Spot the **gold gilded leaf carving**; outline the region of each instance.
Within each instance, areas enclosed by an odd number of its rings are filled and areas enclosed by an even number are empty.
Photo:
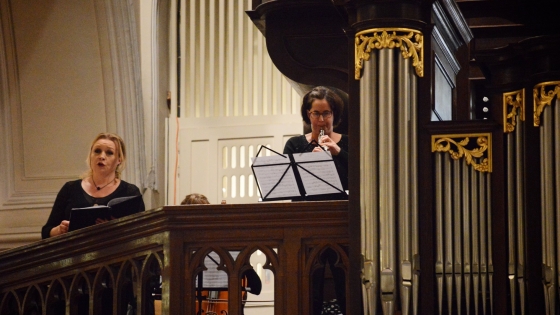
[[[525,108],[525,88],[517,91],[506,93],[503,94],[504,118],[504,133],[510,133],[514,131],[516,126],[517,115],[521,121],[525,120],[524,114]],[[507,110],[511,107],[511,112]]]
[[[540,117],[545,105],[551,105],[553,99],[560,95],[560,81],[553,81],[551,82],[546,82],[538,84],[533,88],[534,108],[534,126],[540,126]]]
[[[412,58],[412,65],[415,69],[416,73],[419,77],[423,77],[423,64],[424,58],[423,39],[423,35],[420,31],[404,28],[377,28],[358,32],[355,37],[355,79],[358,80],[361,78],[361,70],[363,67],[364,60],[367,61],[370,59],[371,53],[374,49],[387,49],[399,48],[404,59]]]
[[[432,152],[448,152],[452,159],[458,160],[464,157],[467,164],[473,166],[475,170],[482,172],[492,172],[491,147],[491,134],[486,134],[453,135],[432,135]],[[467,148],[469,147],[472,138],[476,138],[476,146],[472,148]]]

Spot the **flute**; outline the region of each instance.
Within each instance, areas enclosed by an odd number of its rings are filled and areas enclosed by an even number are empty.
[[[319,138],[318,139],[320,143],[321,139],[325,134],[323,129],[321,129],[319,134]],[[320,146],[326,151],[328,151],[328,147],[326,146]]]

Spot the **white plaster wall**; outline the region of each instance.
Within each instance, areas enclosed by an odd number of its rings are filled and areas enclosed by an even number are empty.
[[[135,47],[136,39],[125,39],[126,23],[134,23],[134,19],[123,19],[121,13],[127,10],[127,3],[101,0],[26,0],[0,0],[0,177],[0,250],[15,247],[40,239],[40,229],[46,221],[57,193],[66,181],[75,179],[88,168],[85,162],[91,140],[100,132],[116,132],[123,136],[131,153],[142,147],[135,135],[135,123],[141,115],[135,113],[135,102],[142,98],[134,82],[135,73],[139,72],[129,49]],[[124,173],[124,178],[140,186],[144,167],[137,159],[129,159],[133,167]],[[114,23],[117,16],[121,24]]]
[[[46,220],[56,194],[65,181],[77,178],[88,167],[85,163],[91,139],[99,132],[106,130],[105,97],[98,32],[93,1],[4,1],[1,8],[3,21],[11,17],[11,24],[3,27],[6,72],[9,76],[9,96],[2,104],[3,109],[2,126],[8,137],[4,139],[6,147],[10,147],[3,166],[6,172],[3,196],[0,205],[0,248],[12,247],[23,242],[39,239],[40,228]]]

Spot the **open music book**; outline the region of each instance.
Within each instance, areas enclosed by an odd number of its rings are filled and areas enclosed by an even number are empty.
[[[279,154],[252,158],[252,168],[263,201],[289,199],[305,199],[306,196],[323,195],[344,193],[333,159],[329,152],[312,152],[289,154]]]
[[[74,208],[71,210],[69,231],[72,231],[94,225],[97,218],[101,219],[110,220],[123,217],[132,214],[139,212],[141,203],[141,195],[133,196],[115,198],[109,201],[107,205],[99,205],[90,207],[78,208]]]

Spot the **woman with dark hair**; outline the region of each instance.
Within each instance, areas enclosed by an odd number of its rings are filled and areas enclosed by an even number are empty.
[[[325,149],[332,155],[339,176],[344,190],[348,190],[348,136],[333,131],[334,127],[338,126],[342,119],[344,104],[340,96],[335,92],[327,87],[317,86],[307,93],[303,98],[301,109],[301,115],[304,122],[311,127],[311,132],[304,135],[296,136],[289,139],[284,148],[283,154],[290,154],[308,152],[319,152]]]
[[[99,133],[92,142],[86,162],[89,168],[79,179],[67,182],[59,191],[47,222],[42,229],[42,239],[68,232],[71,209],[90,207],[96,205],[106,205],[111,200],[120,197],[137,196],[141,195],[138,187],[121,179],[121,172],[123,171],[126,159],[126,152],[124,142],[118,135],[110,133]],[[138,212],[146,210],[142,200]],[[96,223],[104,222],[106,220],[98,219]]]
[[[307,152],[319,152],[327,149],[331,154],[344,190],[348,190],[348,136],[332,130],[341,123],[344,103],[337,93],[327,87],[319,86],[309,91],[303,98],[301,109],[301,114],[304,122],[311,127],[311,132],[303,135],[290,138],[285,145],[283,153],[288,154]],[[330,266],[336,299],[325,301],[328,297],[324,294],[325,288],[325,267],[316,269],[312,275],[312,303],[313,315],[330,314],[327,309],[333,307],[344,313],[346,308],[345,285],[345,271],[337,267],[338,257],[335,251],[329,248],[324,251],[319,259],[322,266]],[[336,196],[329,196],[328,199],[340,199],[340,193]],[[307,197],[307,201],[316,199]],[[318,200],[324,200],[322,196]]]

